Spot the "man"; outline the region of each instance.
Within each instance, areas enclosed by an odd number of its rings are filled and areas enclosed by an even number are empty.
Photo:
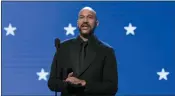
[[[97,27],[99,23],[97,19],[96,13],[92,8],[88,7],[84,7],[81,11],[80,9],[78,20],[77,23],[79,30],[80,33],[78,37],[73,39],[68,40],[61,43],[58,51],[55,55],[53,61],[49,80],[48,81],[48,86],[52,91],[61,92],[61,96],[115,96],[116,93],[118,89],[118,83],[117,64],[114,50],[110,47],[98,40],[94,33],[95,28]],[[73,69],[73,72],[69,73],[66,79],[64,80],[60,80],[60,74],[59,76],[60,68],[64,68],[65,67],[69,67]],[[73,85],[78,85],[79,83],[79,86],[75,86]]]

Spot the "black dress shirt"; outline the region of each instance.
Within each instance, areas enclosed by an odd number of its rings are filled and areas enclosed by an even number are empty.
[[[89,44],[88,46],[88,41],[83,41],[81,37],[80,36],[77,38],[78,44],[79,48],[80,46],[79,50],[80,48],[79,53],[76,54],[79,54],[79,63],[76,70],[78,71],[76,72],[78,75],[83,67],[85,58],[86,58],[86,53],[88,49],[87,47],[91,45]]]

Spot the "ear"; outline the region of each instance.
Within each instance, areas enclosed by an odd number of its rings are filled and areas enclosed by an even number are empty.
[[[78,19],[77,21],[77,27],[78,25]]]
[[[97,19],[96,21],[96,26],[100,25],[99,24],[99,21]]]

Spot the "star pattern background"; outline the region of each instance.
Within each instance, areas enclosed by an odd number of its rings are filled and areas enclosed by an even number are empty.
[[[116,55],[118,68],[119,83],[118,96],[123,95],[127,96],[135,94],[144,95],[162,94],[166,95],[175,94],[175,77],[175,59],[174,61],[175,53],[175,34],[174,29],[175,21],[175,2],[99,2],[2,2],[2,75],[2,95],[54,95],[54,93],[49,90],[47,86],[47,82],[53,57],[56,50],[54,42],[55,38],[60,38],[61,41],[76,37],[79,33],[77,26],[78,11],[85,6],[91,6],[97,13],[98,19],[100,22],[98,27],[96,28],[95,33],[99,39],[113,47]]]

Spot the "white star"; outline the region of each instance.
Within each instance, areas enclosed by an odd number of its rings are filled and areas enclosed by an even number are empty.
[[[134,31],[137,27],[131,25],[133,24],[129,23],[129,26],[123,28],[126,30],[127,30],[126,35],[133,34],[131,35],[135,35],[135,32]]]
[[[10,35],[10,34],[14,36],[15,35],[14,31],[16,30],[16,27],[12,27],[11,23],[10,22],[8,27],[4,27],[4,31],[5,29],[7,33],[6,32],[6,36]]]
[[[38,80],[42,80],[42,79],[46,81],[47,80],[47,76],[49,73],[44,71],[43,67],[41,70],[41,72],[39,72],[35,73],[39,76]]]
[[[66,35],[69,35],[70,34],[74,36],[75,35],[74,31],[76,28],[77,27],[72,27],[71,23],[69,23],[68,27],[64,27],[64,28],[66,31]]]
[[[167,76],[169,73],[170,72],[165,72],[164,68],[163,67],[161,72],[157,72],[157,73],[159,76],[159,80],[163,79],[167,80]]]

